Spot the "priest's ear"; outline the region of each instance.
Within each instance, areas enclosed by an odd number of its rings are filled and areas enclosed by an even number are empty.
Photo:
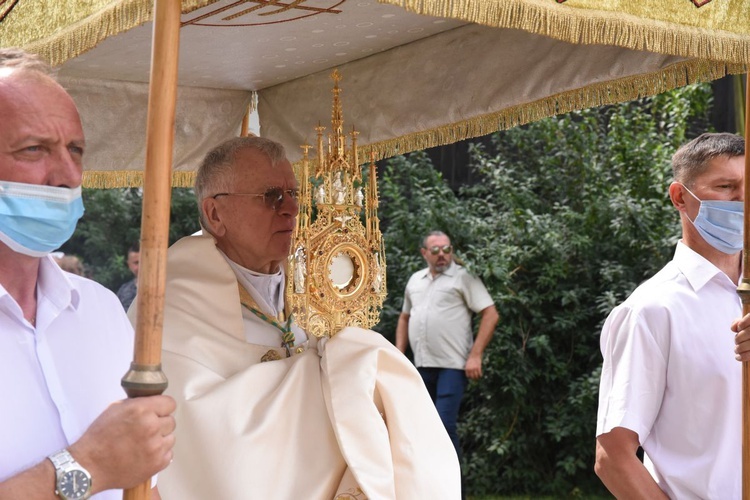
[[[220,212],[217,207],[217,200],[212,197],[207,197],[202,200],[200,206],[201,212],[200,217],[200,221],[203,227],[211,234],[216,237],[222,237],[226,231],[226,228],[222,219]]]

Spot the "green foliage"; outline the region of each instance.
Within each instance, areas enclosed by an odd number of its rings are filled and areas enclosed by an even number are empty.
[[[470,494],[520,494],[566,496],[601,494],[605,491],[593,473],[594,438],[601,357],[598,343],[600,328],[609,310],[670,259],[679,233],[679,219],[666,194],[671,177],[670,156],[678,146],[705,128],[711,101],[710,87],[698,84],[637,102],[563,115],[495,134],[490,147],[472,146],[472,166],[484,180],[454,194],[431,167],[428,157],[421,153],[388,161],[381,184],[381,214],[386,241],[389,296],[378,329],[392,338],[409,275],[424,266],[418,252],[421,235],[434,228],[446,231],[469,269],[484,280],[502,317],[486,354],[484,378],[468,387],[459,427],[464,449],[463,468]]]
[[[706,129],[711,103],[710,86],[698,84],[634,103],[562,115],[494,135],[491,146],[473,146],[471,167],[484,179],[481,183],[452,192],[424,152],[389,160],[380,183],[380,216],[386,244],[388,296],[378,329],[392,340],[408,276],[424,266],[418,250],[424,233],[438,228],[449,234],[463,263],[485,282],[502,318],[486,354],[483,379],[468,386],[459,427],[464,449],[463,468],[469,495],[519,495],[584,498],[605,493],[593,471],[594,434],[601,358],[598,345],[599,331],[607,312],[670,259],[679,232],[678,219],[665,193],[671,176],[668,160],[677,146]],[[73,238],[61,250],[81,257],[94,279],[114,290],[130,278],[124,255],[131,243],[139,239],[142,195],[139,189],[83,191],[87,210]],[[199,228],[192,190],[177,189],[173,190],[169,244]]]
[[[395,342],[395,327],[403,302],[403,291],[411,273],[421,267],[423,263],[419,250],[422,236],[433,229],[439,228],[452,236],[457,243],[459,236],[458,228],[462,220],[455,212],[458,206],[458,199],[443,181],[439,173],[433,168],[428,156],[423,151],[406,157],[397,157],[389,160],[383,179],[379,183],[381,202],[381,227],[389,227],[384,233],[387,261],[387,273],[388,299],[384,305],[378,330],[391,340]]]
[[[141,189],[131,188],[129,189],[109,189],[103,190],[85,189],[83,195],[86,212],[79,222],[75,234],[60,250],[66,253],[76,255],[81,258],[90,277],[114,291],[123,283],[133,278],[126,264],[127,249],[140,239],[142,194]],[[172,189],[169,244],[198,230],[197,211],[195,198],[191,189]]]

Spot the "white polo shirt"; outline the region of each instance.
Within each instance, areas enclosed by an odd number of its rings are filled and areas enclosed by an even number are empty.
[[[6,479],[42,461],[49,455],[75,442],[110,403],[126,397],[119,381],[128,369],[133,353],[133,331],[121,304],[115,294],[93,281],[62,271],[49,256],[41,259],[37,295],[37,309],[36,328],[26,321],[17,302],[0,285],[0,430],[0,480]],[[111,490],[94,496],[99,500],[122,499],[122,490]]]
[[[600,345],[604,360],[601,378],[596,436],[610,431],[615,427],[624,427],[637,433],[646,455],[645,464],[656,481],[671,499],[739,499],[741,495],[741,364],[734,359],[734,335],[730,328],[731,322],[741,316],[741,303],[736,291],[736,284],[711,263],[680,242],[677,246],[673,260],[653,277],[638,287],[626,301],[612,311],[603,328]]]
[[[473,345],[473,336],[471,320],[472,312],[477,313],[492,305],[493,301],[486,288],[478,278],[471,275],[463,267],[452,262],[448,269],[433,277],[428,268],[417,272],[410,279],[406,287],[402,312],[410,315],[408,327],[408,336],[416,367],[430,367],[464,369],[466,360]]]

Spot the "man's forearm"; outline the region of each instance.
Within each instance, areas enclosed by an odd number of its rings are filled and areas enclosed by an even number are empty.
[[[55,487],[55,472],[51,462],[45,459],[44,461],[0,483],[0,500],[13,500],[24,498],[44,500],[54,500],[58,498],[54,493]]]
[[[494,334],[495,328],[499,320],[499,316],[494,305],[492,305],[481,311],[481,319],[476,338],[469,356],[481,356]]]
[[[645,468],[636,458],[629,466],[616,470],[598,470],[597,473],[601,481],[615,498],[668,499],[668,496],[661,490]]]
[[[396,334],[396,347],[403,353],[405,354],[408,343],[408,327],[409,315],[404,314],[402,313],[399,317],[397,325]]]
[[[24,471],[0,483],[0,500],[36,499],[41,500],[59,500],[59,497],[54,493],[56,480],[54,468],[49,460],[45,459],[44,461],[31,468]],[[154,487],[151,491],[151,500],[161,500],[158,488]]]
[[[617,498],[668,499],[667,495],[661,490],[650,474],[634,453],[623,454],[619,453],[609,454],[599,441],[597,443],[595,471],[597,475],[610,492]]]

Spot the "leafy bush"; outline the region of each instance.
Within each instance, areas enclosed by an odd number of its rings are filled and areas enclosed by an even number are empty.
[[[447,231],[466,266],[485,281],[502,317],[486,353],[484,378],[468,387],[459,427],[464,449],[463,468],[469,494],[517,494],[582,497],[605,493],[593,471],[594,436],[600,363],[598,335],[607,312],[670,259],[679,233],[678,220],[666,194],[671,175],[668,160],[677,146],[706,129],[711,102],[710,86],[699,84],[633,103],[559,116],[494,135],[490,146],[473,146],[471,167],[484,179],[478,184],[453,192],[436,172],[425,152],[388,160],[381,182],[380,217],[386,243],[388,296],[378,330],[393,340],[407,279],[424,264],[419,254],[420,238],[431,229]],[[82,257],[95,279],[114,290],[131,277],[124,260],[127,247],[140,236],[141,190],[84,190],[87,211],[76,232],[62,250]],[[191,189],[174,189],[169,243],[198,229],[196,207]]]
[[[67,254],[72,254],[81,258],[91,277],[95,280],[114,291],[123,283],[133,278],[126,264],[127,252],[129,247],[140,239],[142,197],[142,190],[135,188],[130,189],[84,189],[83,196],[86,212],[79,222],[73,237],[60,249]],[[177,188],[172,190],[169,245],[182,237],[198,230],[197,207],[192,189]]]
[[[489,147],[476,145],[471,149],[472,165],[484,180],[453,193],[440,178],[423,152],[388,160],[381,184],[381,217],[386,239],[389,295],[378,329],[392,339],[408,276],[424,266],[418,251],[421,236],[433,228],[447,231],[466,266],[483,280],[494,299],[502,319],[486,352],[484,378],[468,387],[459,427],[464,450],[463,467],[469,494],[494,493],[575,496],[605,492],[593,472],[594,437],[601,357],[598,343],[600,328],[609,310],[670,259],[679,235],[679,219],[667,196],[671,155],[678,146],[706,128],[712,96],[708,85],[695,85],[637,102],[567,114],[496,134]]]

